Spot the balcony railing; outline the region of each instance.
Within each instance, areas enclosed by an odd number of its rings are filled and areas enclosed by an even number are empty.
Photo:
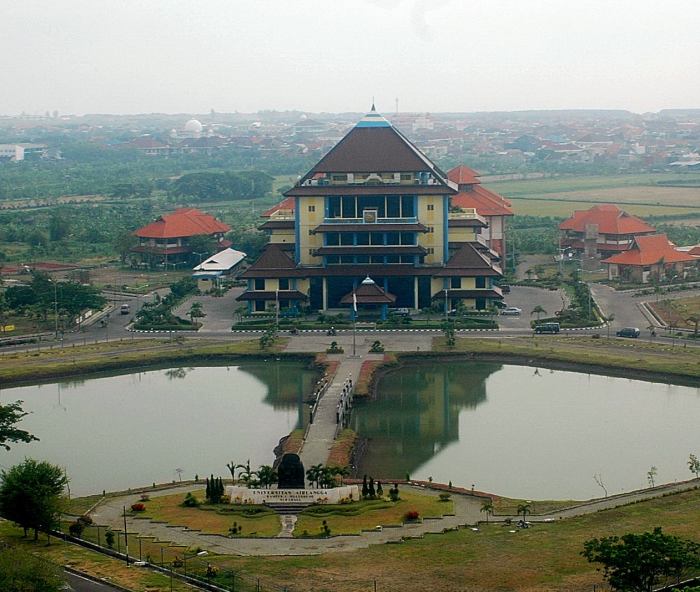
[[[414,224],[418,222],[417,217],[404,217],[400,218],[377,218],[375,222],[367,222],[362,218],[324,218],[324,224],[366,224],[367,226],[371,226],[375,224]]]

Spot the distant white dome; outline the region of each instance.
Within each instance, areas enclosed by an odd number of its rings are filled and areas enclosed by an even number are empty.
[[[185,132],[200,134],[203,130],[203,126],[200,121],[195,119],[190,119],[192,120],[187,121],[184,127]]]

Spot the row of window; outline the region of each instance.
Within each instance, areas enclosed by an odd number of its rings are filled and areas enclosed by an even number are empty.
[[[351,264],[417,264],[421,262],[422,257],[418,255],[331,255],[323,257],[324,265]]]
[[[411,218],[416,216],[416,201],[415,196],[408,196],[387,195],[383,196],[331,196],[326,199],[327,218],[362,218],[364,209],[376,210],[378,218]]]
[[[253,289],[256,291],[265,291],[266,282],[265,278],[255,278],[253,281]],[[280,278],[278,281],[278,290],[290,290],[290,278]]]
[[[347,233],[329,232],[324,234],[324,244],[328,246],[375,245],[417,245],[417,235],[413,232],[387,232],[383,233],[377,232],[367,232]]]

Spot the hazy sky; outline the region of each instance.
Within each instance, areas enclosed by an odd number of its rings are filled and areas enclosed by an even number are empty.
[[[37,113],[57,109],[62,113],[97,113],[244,111],[298,109],[308,111],[366,111],[374,95],[379,111],[394,112],[396,96],[401,111],[455,111],[569,108],[624,108],[639,112],[671,107],[700,107],[700,1],[689,0],[246,0],[0,0],[0,114]]]

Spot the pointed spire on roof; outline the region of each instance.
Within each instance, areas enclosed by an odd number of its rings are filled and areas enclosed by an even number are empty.
[[[360,283],[363,285],[370,285],[375,284],[374,280],[368,276],[366,276],[366,278]]]
[[[375,102],[373,97],[371,108],[371,112],[376,112]]]

